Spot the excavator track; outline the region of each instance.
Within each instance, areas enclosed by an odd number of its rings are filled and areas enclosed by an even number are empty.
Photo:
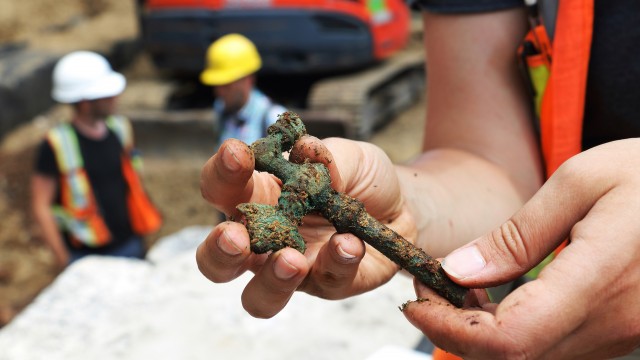
[[[335,129],[337,125],[342,131],[342,136],[349,138],[361,140],[368,140],[376,129],[383,125],[395,115],[413,104],[420,96],[424,90],[425,71],[424,66],[424,51],[420,48],[410,48],[381,63],[358,72],[346,75],[324,79],[314,84],[310,91],[307,108],[304,112],[306,122],[310,122],[312,127],[322,128],[323,123]]]

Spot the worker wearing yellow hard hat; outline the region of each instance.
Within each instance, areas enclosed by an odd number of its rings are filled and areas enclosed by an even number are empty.
[[[250,144],[265,135],[267,127],[276,121],[278,114],[285,112],[285,108],[275,103],[263,93],[256,88],[256,74],[262,65],[261,57],[254,43],[246,37],[240,34],[229,34],[219,38],[210,45],[206,53],[206,65],[200,76],[201,83],[212,86],[215,98],[214,105],[214,111],[217,116],[218,140],[218,145],[228,138],[235,138]]]

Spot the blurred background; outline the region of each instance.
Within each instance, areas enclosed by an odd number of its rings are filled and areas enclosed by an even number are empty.
[[[267,95],[300,114],[311,134],[321,137],[341,136],[375,143],[386,151],[392,160],[399,163],[409,160],[420,152],[424,114],[424,77],[420,17],[405,1],[365,0],[361,1],[197,0],[127,0],[0,0],[0,220],[0,328],[10,323],[58,276],[52,255],[40,240],[29,211],[29,179],[33,166],[35,146],[49,127],[70,116],[69,108],[54,104],[50,96],[52,67],[62,55],[75,50],[92,50],[105,55],[114,67],[128,78],[127,88],[119,99],[119,111],[133,120],[137,143],[145,160],[144,182],[151,196],[164,214],[166,221],[160,232],[146,239],[150,249],[161,239],[191,226],[214,226],[220,216],[200,197],[199,182],[200,168],[216,148],[211,89],[200,84],[197,77],[204,65],[204,53],[210,41],[227,32],[242,32],[253,40],[264,58],[265,65],[258,75],[258,85]]]

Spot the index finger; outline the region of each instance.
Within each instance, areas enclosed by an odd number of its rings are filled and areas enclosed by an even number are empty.
[[[203,167],[201,172],[200,187],[202,196],[209,202],[222,211],[228,214],[235,211],[235,207],[238,203],[250,201],[253,191],[253,181],[252,176],[255,164],[253,153],[246,144],[239,140],[231,139],[224,142],[217,153],[208,160]]]

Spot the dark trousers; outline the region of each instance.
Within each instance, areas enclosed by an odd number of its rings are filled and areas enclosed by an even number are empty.
[[[110,256],[143,259],[145,255],[145,250],[142,238],[138,236],[133,236],[126,241],[116,246],[112,246],[105,249],[98,249],[84,248],[78,249],[74,248],[70,248],[70,264],[78,260],[83,257],[91,255],[95,255]]]

